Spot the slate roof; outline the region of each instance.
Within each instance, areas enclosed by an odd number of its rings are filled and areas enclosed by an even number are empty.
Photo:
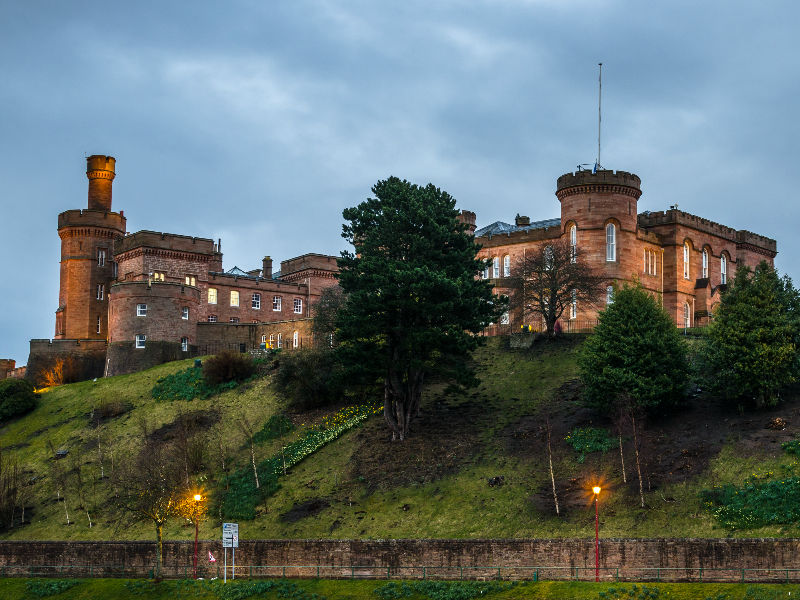
[[[507,234],[520,231],[526,231],[536,229],[543,229],[560,225],[560,217],[553,219],[549,219],[533,222],[529,225],[519,226],[499,221],[476,230],[475,237],[494,236],[494,235]]]

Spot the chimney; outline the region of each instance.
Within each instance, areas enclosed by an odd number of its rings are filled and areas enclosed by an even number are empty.
[[[517,214],[515,218],[515,222],[516,226],[529,226],[530,224],[530,218],[527,216],[522,216],[518,214]]]
[[[93,155],[87,158],[87,168],[86,175],[89,180],[88,197],[88,208],[91,210],[98,210],[110,212],[112,204],[112,183],[115,176],[115,158],[110,156],[98,155]]]
[[[262,263],[262,277],[266,279],[272,279],[272,259],[268,256],[264,256]]]

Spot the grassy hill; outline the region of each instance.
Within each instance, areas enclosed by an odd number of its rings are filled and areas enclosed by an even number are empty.
[[[425,391],[422,413],[406,443],[393,443],[379,414],[314,452],[280,478],[281,488],[256,506],[256,519],[240,522],[242,538],[590,537],[595,521],[589,485],[602,481],[601,528],[605,537],[750,537],[798,535],[795,526],[773,525],[730,532],[720,527],[703,505],[699,491],[728,483],[740,485],[748,479],[778,479],[795,460],[780,447],[800,430],[800,402],[794,396],[778,409],[756,413],[732,413],[711,399],[699,397],[677,415],[652,420],[644,428],[641,454],[646,507],[641,509],[631,440],[624,438],[627,483],[623,483],[618,446],[581,456],[564,439],[577,428],[611,428],[610,424],[581,405],[575,355],[580,339],[572,338],[523,350],[508,349],[507,340],[493,339],[474,356],[482,385],[463,394],[449,394],[443,384],[432,383]],[[155,402],[150,391],[160,377],[191,367],[191,361],[179,361],[134,374],[63,386],[42,392],[38,409],[0,429],[2,456],[16,460],[26,471],[26,524],[2,531],[2,539],[153,539],[151,524],[130,524],[109,506],[110,479],[101,479],[101,457],[105,473],[141,446],[142,433],[168,440],[184,422],[203,430],[201,484],[213,493],[222,491],[220,441],[231,446],[228,462],[244,470],[250,462],[249,445],[236,420],[244,414],[259,430],[271,417],[286,410],[285,402],[276,395],[267,376],[204,400]],[[288,415],[296,427],[290,434],[256,444],[257,462],[280,453],[283,446],[302,437],[305,428],[322,425],[340,406],[330,410]],[[543,424],[549,419],[552,429],[553,464],[562,515],[554,514]],[[80,487],[75,476],[60,502],[53,482],[60,467],[80,474]],[[190,538],[192,528],[174,519],[165,529],[165,538]],[[218,510],[200,529],[201,538],[218,538],[221,519]],[[764,428],[778,416],[789,422],[784,429]],[[68,450],[66,457],[54,461],[52,450]],[[66,524],[65,503],[72,523]]]

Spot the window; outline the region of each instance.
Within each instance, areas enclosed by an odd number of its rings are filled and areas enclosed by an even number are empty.
[[[272,348],[274,347],[274,334],[270,334],[269,337],[269,347]]]
[[[137,317],[146,317],[147,315],[147,304],[137,304]]]
[[[723,254],[720,259],[720,264],[721,284],[727,284],[727,260],[725,255]]]
[[[282,309],[282,297],[280,296],[274,296],[273,299],[273,311],[281,311]]]
[[[153,281],[157,281],[164,282],[165,280],[165,273],[161,272],[154,272],[152,275],[152,279]]]
[[[98,249],[98,256],[97,254],[98,262],[98,266],[100,267],[104,267],[106,262],[106,250],[104,249]]]
[[[239,323],[240,321],[239,317],[230,317],[229,322],[232,323]]]
[[[613,304],[614,300],[614,290],[613,286],[609,285],[606,290],[606,304],[608,305]]]
[[[297,314],[302,314],[303,310],[303,303],[302,299],[298,298],[295,298],[293,304],[293,312]]]
[[[554,254],[553,248],[550,246],[546,246],[544,254],[544,262],[545,260],[544,268],[549,271],[553,268]]]
[[[211,304],[217,304],[217,289],[213,288],[209,288],[208,291],[208,303]]]
[[[489,279],[490,275],[490,268],[488,264],[489,263],[487,263],[483,271],[483,279]]]
[[[501,315],[500,320],[500,324],[503,325],[508,325],[510,321],[509,317],[509,313],[506,311]]]
[[[183,352],[187,352],[188,350],[189,341],[187,337],[182,337],[181,340],[181,349]]]
[[[266,344],[267,340],[267,338],[266,334],[263,334],[261,337],[261,342],[262,344]]]
[[[100,334],[101,332],[101,318],[102,317],[98,316],[96,322],[96,333]]]
[[[570,240],[570,262],[575,264],[577,257],[577,228],[575,224],[571,225],[569,230],[570,234],[569,238]]]
[[[574,288],[571,293],[570,312],[570,319],[575,319],[577,315],[577,292]]]
[[[277,335],[277,346],[278,348],[282,348],[282,335],[283,334],[279,333]]]
[[[252,309],[260,309],[261,307],[261,297],[260,293],[254,293],[253,292],[251,305]]]
[[[185,285],[192,286],[196,286],[196,280],[195,276],[191,275],[186,275],[185,278]]]
[[[684,324],[684,328],[688,328],[691,327],[691,311],[689,303],[685,301],[684,308],[684,318],[683,316]]]
[[[189,318],[189,307],[182,307],[182,319],[184,320],[188,320]]]
[[[493,257],[492,261],[493,269],[493,278],[499,278],[500,274],[500,267],[499,258],[497,257]]]
[[[707,249],[703,249],[702,256],[702,278],[708,278],[708,253]]]
[[[142,334],[136,334],[135,339],[135,348],[140,349],[146,348],[145,347],[146,339],[146,335]]]
[[[215,315],[209,315],[207,319],[208,322],[212,323],[216,323],[217,321],[217,316]]]
[[[643,272],[648,273],[649,273],[648,264],[649,251],[645,249],[644,251],[643,249]]]
[[[616,261],[616,229],[614,223],[609,223],[606,227],[606,261],[611,262]]]
[[[104,284],[98,284],[97,286],[96,295],[96,299],[99,300],[103,300],[104,298]]]
[[[509,277],[510,275],[510,256],[506,254],[503,258],[503,277]]]
[[[689,264],[689,258],[690,254],[689,250],[689,243],[688,241],[684,243],[683,250],[683,275],[685,279],[689,279],[690,275]]]
[[[239,292],[237,291],[231,291],[230,294],[230,306],[234,307],[238,307],[239,305]]]
[[[112,277],[116,279],[118,275],[118,263],[116,262],[112,262]]]
[[[298,331],[294,331],[293,334],[292,343],[292,347],[296,349],[299,345],[299,335]]]

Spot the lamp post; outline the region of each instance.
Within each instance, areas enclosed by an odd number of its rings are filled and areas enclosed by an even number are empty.
[[[592,488],[595,498],[596,517],[595,522],[596,528],[595,549],[595,581],[599,583],[599,514],[598,501],[601,490],[600,486],[595,486]]]
[[[199,510],[195,511],[196,517],[194,520],[195,528],[194,555],[193,562],[193,575],[194,579],[197,579],[197,559],[198,555],[197,551],[198,543],[199,517]],[[199,504],[203,499],[200,494],[195,494],[193,498],[195,502],[195,507],[199,509],[200,505]]]

